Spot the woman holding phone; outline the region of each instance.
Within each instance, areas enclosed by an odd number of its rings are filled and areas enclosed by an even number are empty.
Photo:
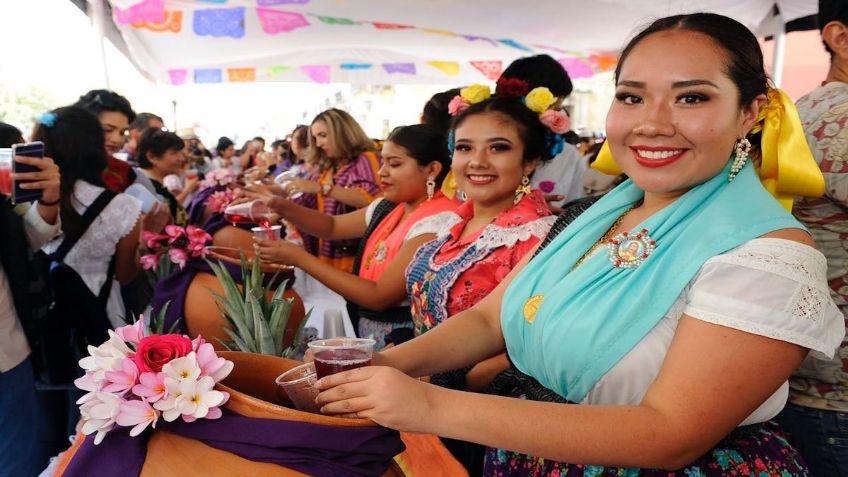
[[[15,181],[29,181],[19,185],[22,189],[41,190],[42,197],[35,205],[21,204],[14,206],[5,200],[0,200],[0,227],[3,231],[0,241],[0,390],[0,426],[3,430],[0,440],[0,468],[12,475],[31,475],[45,466],[49,455],[54,455],[58,449],[40,449],[38,427],[34,424],[39,416],[30,345],[34,305],[29,294],[31,279],[28,259],[30,252],[38,249],[60,232],[59,212],[60,186],[59,169],[50,157],[38,158],[21,157],[18,161],[37,168],[36,172],[20,173],[15,177]],[[13,126],[0,122],[0,147],[5,148],[24,142],[21,132]]]

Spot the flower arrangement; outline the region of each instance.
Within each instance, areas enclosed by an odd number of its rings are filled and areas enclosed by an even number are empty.
[[[219,213],[223,213],[226,208],[236,199],[233,191],[229,189],[225,189],[222,191],[216,191],[209,196],[206,203],[212,212]]]
[[[571,130],[570,118],[563,110],[550,109],[556,102],[556,98],[547,87],[538,87],[530,89],[527,82],[517,78],[502,77],[497,80],[495,95],[518,98],[532,111],[538,114],[540,122],[550,131],[545,138],[545,149],[551,158],[561,153],[564,147],[564,140],[561,135]],[[449,115],[456,116],[472,105],[487,100],[491,95],[491,91],[488,86],[475,84],[460,90],[460,94],[454,97],[448,104]],[[448,141],[448,148],[453,153],[453,131],[450,131]]]
[[[143,231],[143,238],[152,253],[144,255],[140,258],[141,265],[146,270],[153,269],[160,278],[169,275],[172,270],[172,264],[178,264],[181,270],[184,266],[189,257],[196,257],[205,258],[207,253],[207,243],[213,239],[204,229],[190,225],[186,228],[174,225],[168,225],[165,229],[165,234],[159,234],[147,231]]]
[[[221,168],[219,169],[213,170],[205,174],[204,179],[200,184],[200,189],[202,190],[210,187],[225,186],[236,182],[237,178],[237,174],[228,168]]]
[[[82,433],[86,435],[96,434],[94,442],[97,446],[114,427],[132,427],[128,435],[136,437],[148,427],[155,428],[160,418],[170,423],[181,417],[185,423],[200,419],[216,419],[222,416],[221,406],[229,399],[228,393],[212,389],[229,374],[234,366],[233,362],[217,356],[212,345],[199,336],[193,340],[183,334],[145,334],[143,317],[134,324],[108,331],[110,339],[98,347],[88,346],[89,355],[78,362],[86,374],[75,381],[75,385],[88,393],[78,400],[82,419]]]

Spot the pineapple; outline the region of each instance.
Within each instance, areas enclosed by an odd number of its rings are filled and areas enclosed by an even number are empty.
[[[272,355],[288,358],[296,358],[298,347],[311,311],[309,310],[299,327],[291,345],[286,347],[284,343],[284,335],[293,305],[293,299],[282,298],[286,288],[286,280],[274,292],[272,298],[268,300],[269,288],[263,285],[263,274],[260,269],[260,258],[256,256],[249,268],[247,260],[242,252],[240,259],[244,285],[241,290],[225,266],[221,263],[208,262],[224,289],[224,296],[210,290],[216,301],[223,317],[229,326],[224,330],[230,337],[232,341],[222,343],[228,350]]]

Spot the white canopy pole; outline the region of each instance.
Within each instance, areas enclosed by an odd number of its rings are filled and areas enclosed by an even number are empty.
[[[776,87],[781,87],[782,79],[784,65],[787,34],[784,21],[780,13],[778,13],[775,18],[774,45],[772,68],[772,78]]]
[[[105,12],[104,0],[88,0],[88,4],[91,9],[91,17],[94,34],[95,39],[99,53],[102,72],[103,87],[110,90],[110,84],[107,66],[105,48],[105,23],[107,20]]]

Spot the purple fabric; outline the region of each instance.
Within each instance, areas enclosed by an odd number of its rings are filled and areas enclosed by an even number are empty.
[[[211,268],[204,259],[195,258],[187,261],[186,266],[181,270],[177,270],[166,277],[162,278],[155,286],[151,305],[154,316],[158,316],[159,312],[165,304],[170,302],[164,321],[164,330],[168,331],[177,323],[174,332],[186,334],[187,330],[184,320],[179,319],[184,316],[185,295],[192,281],[197,273],[202,272],[214,274]],[[288,280],[286,288],[290,289],[295,279],[293,272],[282,272],[278,274],[266,273],[262,282],[266,285],[278,286],[284,280]],[[240,265],[233,264],[228,262],[220,262],[224,264],[236,283],[242,283],[242,274]],[[276,277],[273,283],[270,281]]]
[[[216,192],[225,190],[226,186],[217,186],[213,187],[209,187],[198,192],[192,199],[187,209],[188,215],[188,223],[197,226],[201,225],[202,217],[206,207],[206,203],[211,195]]]
[[[406,449],[398,432],[382,427],[336,427],[300,422],[246,417],[227,411],[217,420],[199,420],[188,424],[180,420],[170,423],[159,420],[158,428],[192,439],[252,461],[277,464],[309,475],[321,477],[348,476],[375,476],[385,472],[394,456]],[[93,436],[87,436],[61,477],[84,477],[139,476],[144,463],[150,430],[137,437],[129,437],[128,429],[117,429],[110,432],[98,447],[93,444]]]
[[[351,163],[333,175],[333,185],[340,187],[364,190],[368,194],[373,197],[379,193],[378,178],[378,172],[375,168],[369,155],[375,153],[363,153]],[[358,248],[358,240],[345,240],[331,241],[325,240],[320,242],[319,256],[335,259],[354,256]],[[318,210],[329,215],[340,215],[356,210],[328,196],[324,198],[323,210]],[[377,163],[382,161],[377,155]]]

